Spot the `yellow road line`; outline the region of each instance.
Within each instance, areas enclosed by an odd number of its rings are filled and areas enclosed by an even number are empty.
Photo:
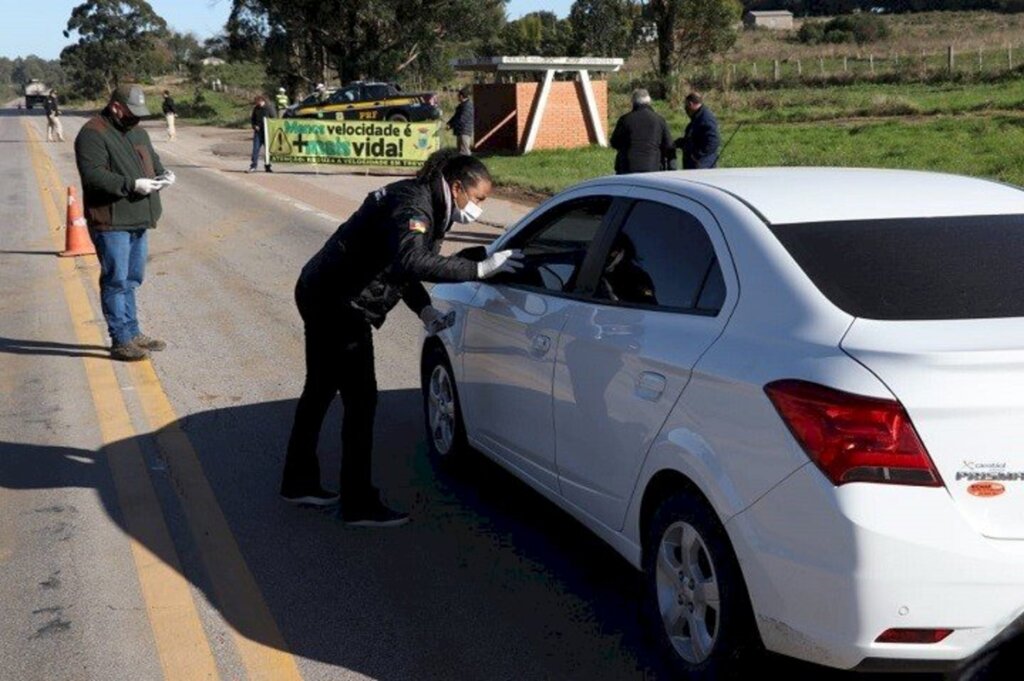
[[[131,363],[130,370],[142,408],[151,429],[156,431],[156,441],[167,462],[169,472],[179,484],[174,485],[204,566],[216,596],[217,605],[232,630],[239,654],[250,681],[302,681],[297,664],[275,622],[256,581],[248,567],[190,440],[178,425],[178,418],[151,363],[146,361]],[[61,186],[56,170],[49,164],[52,186]],[[246,632],[240,632],[235,623],[244,623]]]
[[[188,491],[182,498],[182,503],[205,567],[217,597],[217,604],[229,623],[245,622],[245,633],[233,628],[238,651],[251,681],[299,681],[301,675],[249,569],[205,475],[198,457],[186,433],[179,428],[177,416],[150,362],[136,362],[130,367],[138,395],[151,428],[156,431],[157,443],[167,459],[168,469],[179,483],[176,487]]]
[[[215,661],[199,617],[189,584],[185,578],[142,454],[115,374],[109,360],[92,357],[82,357],[98,419],[109,467],[116,490],[156,647],[165,679],[174,680],[219,679]],[[93,314],[86,290],[73,259],[58,259],[59,272],[78,342],[84,345],[104,345],[99,327],[89,323]],[[48,225],[52,227],[61,223],[59,207],[65,202],[47,175],[48,160],[38,144],[32,144],[29,151]],[[33,126],[23,119],[22,123],[29,141],[38,143],[40,139]],[[61,232],[54,232],[54,242],[59,251],[63,248]]]

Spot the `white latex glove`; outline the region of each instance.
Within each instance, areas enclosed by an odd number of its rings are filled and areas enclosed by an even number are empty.
[[[163,182],[157,180],[146,178],[140,178],[136,180],[135,179],[134,188],[135,193],[145,196],[160,190],[164,186]]]
[[[519,250],[505,250],[496,252],[485,260],[478,263],[477,267],[478,279],[486,279],[503,272],[514,272],[520,269],[524,266],[523,259],[523,253]]]
[[[165,188],[171,186],[175,183],[176,179],[176,175],[170,170],[164,170],[166,171],[155,179],[163,182]]]

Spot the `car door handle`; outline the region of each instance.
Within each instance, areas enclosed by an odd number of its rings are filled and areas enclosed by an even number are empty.
[[[545,356],[550,349],[551,345],[551,338],[545,335],[537,335],[532,340],[531,345],[532,353],[536,356]]]
[[[636,395],[642,399],[653,401],[657,401],[663,394],[667,386],[667,381],[666,377],[658,373],[652,372],[642,372],[637,379],[636,388]]]

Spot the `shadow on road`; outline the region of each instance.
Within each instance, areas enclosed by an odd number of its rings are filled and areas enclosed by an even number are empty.
[[[0,337],[0,354],[35,355],[76,357],[86,357],[109,358],[108,347],[41,341],[17,339]],[[0,443],[0,448],[4,444]]]
[[[190,438],[251,570],[293,654],[385,680],[466,678],[667,679],[639,625],[641,587],[635,570],[573,520],[483,457],[474,458],[457,474],[437,473],[423,455],[419,391],[401,390],[381,393],[375,476],[396,505],[412,510],[413,523],[397,530],[345,529],[329,514],[286,506],[275,497],[282,455],[294,408],[294,400],[219,408],[185,417],[177,424]],[[0,488],[19,489],[96,488],[112,520],[125,528],[105,461],[106,451],[0,442]],[[194,559],[184,561],[184,572],[243,636],[259,638],[261,633],[216,597]],[[134,438],[148,459],[160,490],[160,476],[174,477],[174,453],[158,452],[154,434]],[[773,658],[766,661],[765,671],[824,679],[854,678],[849,675]],[[976,679],[1004,678],[1024,660],[1020,644],[991,662]],[[38,345],[37,350],[58,352],[94,349],[2,339],[0,349]],[[338,414],[331,414],[326,425],[321,451],[338,452]],[[325,479],[337,476],[338,455],[325,457]],[[179,536],[178,555],[189,556],[189,548]]]

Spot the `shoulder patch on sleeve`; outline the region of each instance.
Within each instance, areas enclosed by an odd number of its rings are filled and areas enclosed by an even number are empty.
[[[408,225],[409,231],[416,232],[422,234],[426,234],[428,230],[427,223],[421,220],[415,219],[410,219]]]

